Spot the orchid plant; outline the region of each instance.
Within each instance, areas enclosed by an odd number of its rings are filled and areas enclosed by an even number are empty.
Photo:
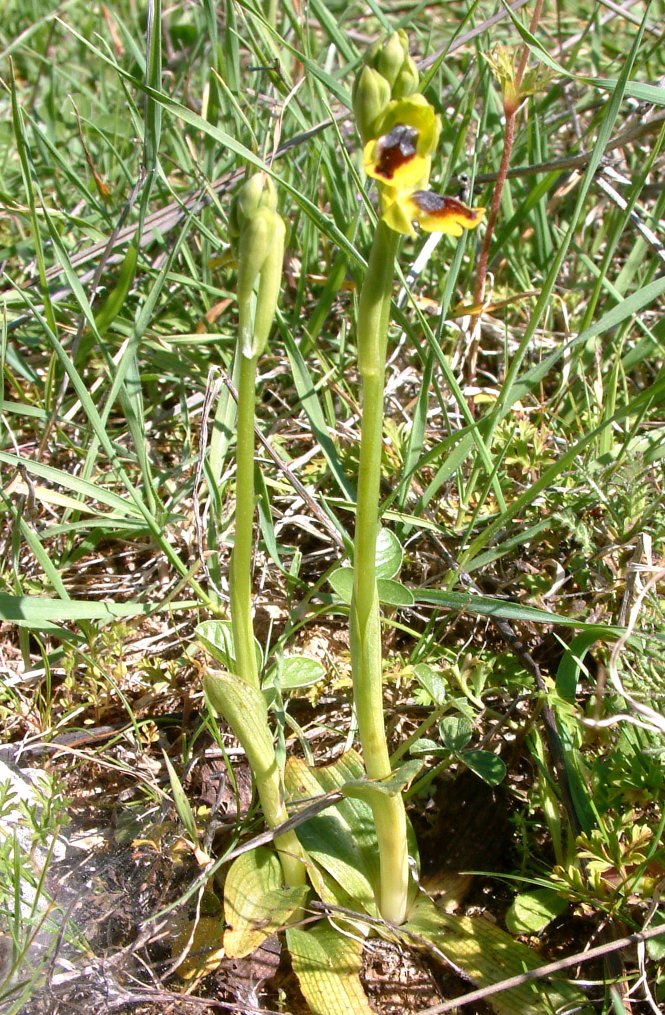
[[[231,662],[234,673],[212,672],[205,678],[205,690],[213,706],[227,721],[244,749],[250,764],[266,821],[274,829],[287,820],[282,773],[279,769],[268,719],[267,703],[261,690],[252,617],[252,592],[253,526],[255,514],[254,459],[255,394],[258,360],[266,346],[276,311],[282,274],[286,226],[276,209],[277,197],[274,186],[267,174],[257,173],[242,186],[233,204],[230,223],[232,240],[238,268],[238,356],[239,362],[236,475],[235,537],[229,577],[233,656]],[[294,831],[276,837],[275,842],[286,886],[299,887],[306,881],[302,850]]]
[[[377,181],[381,216],[375,233],[360,297],[357,326],[358,365],[362,380],[362,418],[354,554],[354,576],[351,609],[351,654],[355,705],[366,770],[370,779],[381,780],[391,776],[391,766],[385,732],[383,706],[381,623],[375,561],[378,529],[386,349],[395,266],[401,235],[415,235],[414,221],[426,230],[461,236],[464,227],[475,228],[482,219],[483,209],[471,209],[455,199],[440,196],[427,190],[432,160],[441,132],[440,118],[425,97],[417,92],[418,74],[409,52],[405,33],[394,33],[384,46],[375,46],[358,78],[353,97],[356,120],[364,142],[363,161],[367,175]],[[406,816],[401,794],[375,794],[371,801],[378,842],[380,862],[380,912],[384,918],[398,925],[405,921],[408,909],[409,871]]]

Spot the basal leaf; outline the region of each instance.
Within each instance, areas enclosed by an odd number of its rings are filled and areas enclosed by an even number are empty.
[[[376,839],[371,809],[365,801],[348,797],[297,828],[298,838],[312,859],[338,883],[355,903],[355,908],[378,916],[375,895],[379,875]],[[339,790],[346,784],[363,779],[364,772],[360,758],[355,751],[349,751],[331,765],[311,769],[303,760],[292,757],[287,760],[285,775],[286,792],[290,800],[300,800]]]
[[[282,887],[283,876],[279,858],[273,850],[263,847],[259,847],[236,858],[227,874],[224,891],[224,912],[227,928],[224,934],[224,948],[228,957],[241,958],[252,953],[272,934],[284,928],[292,914],[304,905],[308,890],[306,886],[289,888]]]

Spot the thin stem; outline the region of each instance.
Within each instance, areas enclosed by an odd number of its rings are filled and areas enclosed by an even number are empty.
[[[254,498],[254,453],[255,449],[254,430],[257,357],[249,358],[241,354],[238,388],[238,409],[237,424],[235,538],[229,573],[231,618],[236,660],[236,670],[239,677],[258,690],[259,682],[253,631],[251,584],[253,544]]]
[[[354,557],[354,582],[351,609],[351,654],[355,705],[366,770],[372,780],[390,776],[391,768],[386,739],[383,707],[381,622],[377,590],[375,557],[378,530],[386,347],[395,258],[399,243],[399,235],[380,221],[375,235],[360,298],[358,321],[358,359],[362,380],[362,417]],[[380,857],[380,910],[383,917],[394,924],[401,924],[406,919],[408,884],[408,854],[405,807],[401,796],[377,796],[372,804]]]
[[[484,237],[478,260],[474,298],[475,304],[480,304],[484,300],[490,249],[501,203],[502,194],[508,175],[515,134],[516,115],[521,103],[515,105],[504,103],[505,121],[502,156],[493,193]],[[475,377],[477,354],[480,338],[481,318],[479,314],[471,344],[467,371],[470,381]],[[528,47],[524,44],[515,74],[514,89],[517,96],[524,76],[529,52]],[[540,19],[544,0],[537,0],[530,22],[529,29],[532,34],[536,32]]]

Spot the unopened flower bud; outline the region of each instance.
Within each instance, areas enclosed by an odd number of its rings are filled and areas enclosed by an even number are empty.
[[[278,301],[282,274],[286,229],[284,222],[277,212],[267,206],[259,206],[242,227],[238,241],[238,295],[240,342],[243,355],[252,358],[263,353],[273,323]]]
[[[383,43],[378,50],[372,62],[374,66],[388,82],[392,89],[408,56],[408,37],[404,31],[398,31],[392,33]]]
[[[375,125],[384,112],[391,98],[391,91],[389,83],[377,70],[369,66],[364,66],[356,78],[353,90],[353,108],[359,132],[364,142],[374,136],[374,129]]]
[[[405,98],[417,92],[419,85],[419,73],[414,61],[411,57],[407,55],[392,89],[392,97],[395,99]]]
[[[264,209],[275,211],[277,206],[277,195],[271,179],[264,172],[258,172],[252,176],[244,183],[235,196],[232,202],[229,223],[230,235],[234,238],[240,236],[243,230],[252,220],[259,210]]]

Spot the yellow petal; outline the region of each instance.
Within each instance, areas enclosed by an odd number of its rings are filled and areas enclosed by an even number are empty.
[[[381,187],[381,204],[382,220],[393,230],[402,234],[412,236],[416,235],[413,225],[414,216],[411,206],[410,191],[405,194],[391,188]]]

